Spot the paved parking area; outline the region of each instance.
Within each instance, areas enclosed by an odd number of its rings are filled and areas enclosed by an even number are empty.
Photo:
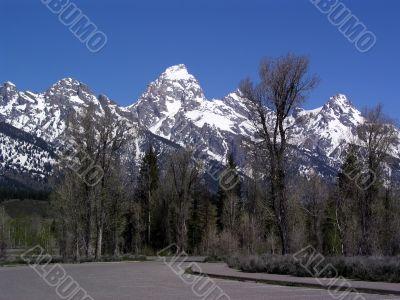
[[[169,267],[160,262],[139,262],[137,263],[107,263],[72,265],[63,265],[67,273],[95,300],[114,300],[153,299],[174,300],[203,299],[194,294],[190,285],[186,285],[179,277],[173,273]],[[30,267],[7,267],[0,269],[0,300],[59,300],[56,291],[56,287],[49,287]],[[319,300],[333,299],[327,291],[315,289],[285,287],[245,282],[222,280],[213,280],[232,300],[272,299]],[[376,295],[361,295],[367,300],[373,300],[400,299],[400,297],[395,297]],[[363,300],[350,294],[346,299]],[[219,299],[226,300],[226,298]]]

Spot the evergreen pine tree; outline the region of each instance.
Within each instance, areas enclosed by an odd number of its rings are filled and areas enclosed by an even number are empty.
[[[201,253],[201,248],[207,240],[209,231],[216,223],[215,216],[215,208],[213,207],[211,199],[212,197],[210,193],[205,186],[201,186],[201,189],[196,192],[193,199],[192,204],[190,211],[189,227],[188,232],[188,238],[189,250],[193,253]]]
[[[220,178],[220,182],[227,182],[227,181],[236,183],[231,189],[227,190],[223,184],[219,184],[217,196],[217,201],[216,205],[217,209],[217,224],[219,231],[223,231],[224,229],[233,230],[238,227],[240,220],[240,215],[242,210],[241,195],[241,187],[239,175],[236,170],[237,170],[237,166],[232,153],[230,153],[227,158],[227,166],[225,170],[222,174],[223,178]],[[225,177],[229,177],[229,180]]]
[[[333,216],[334,212],[334,219],[336,222],[336,227],[340,235],[341,243],[341,253],[344,255],[356,254],[357,246],[354,240],[358,235],[359,228],[355,220],[359,219],[359,202],[361,190],[359,188],[356,184],[362,174],[362,164],[358,157],[358,147],[351,143],[348,148],[347,155],[339,173],[337,179],[337,193],[335,207],[335,211],[329,213]]]
[[[159,181],[159,174],[158,161],[157,156],[152,146],[151,145],[143,158],[140,168],[137,191],[136,195],[138,200],[141,204],[145,214],[143,223],[146,224],[146,230],[145,239],[148,246],[151,242],[151,235],[152,215],[153,195],[158,187]]]

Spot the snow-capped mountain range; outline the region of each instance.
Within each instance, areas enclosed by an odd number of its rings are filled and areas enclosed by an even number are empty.
[[[91,103],[96,107],[96,113],[100,114],[109,109],[116,118],[123,118],[137,130],[132,136],[135,154],[138,159],[148,144],[156,144],[159,148],[194,146],[197,155],[207,162],[214,161],[223,163],[228,153],[239,149],[242,140],[252,138],[254,130],[244,99],[238,89],[222,99],[207,99],[197,79],[189,73],[184,64],[168,68],[158,79],[149,84],[142,96],[130,106],[122,107],[103,95],[96,97],[86,85],[72,78],[65,78],[52,85],[47,91],[40,93],[19,91],[13,83],[7,82],[0,86],[0,121],[37,138],[43,139],[51,146],[64,131],[67,117],[73,111],[80,112]],[[295,125],[291,142],[300,150],[302,159],[298,169],[302,172],[306,172],[311,168],[329,176],[336,172],[342,160],[347,143],[356,141],[356,127],[365,121],[361,114],[344,95],[335,95],[324,106],[313,110],[296,109],[291,117]],[[17,140],[0,132],[0,169],[13,165],[13,169],[26,169],[45,177],[46,173],[39,170],[45,164],[54,162],[47,148],[33,154],[15,152]],[[43,158],[35,168],[28,163],[30,155]],[[400,159],[400,145],[390,151],[396,159]],[[4,153],[8,153],[6,161]],[[12,164],[9,158],[13,157]]]

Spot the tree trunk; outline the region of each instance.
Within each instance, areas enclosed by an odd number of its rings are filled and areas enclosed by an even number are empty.
[[[151,239],[151,193],[149,189],[148,194],[148,218],[147,235],[147,244],[150,245]]]
[[[282,255],[286,255],[290,253],[289,235],[288,222],[286,214],[284,210],[281,210],[280,215],[280,226],[279,224],[280,230],[281,239],[282,247]]]
[[[84,235],[85,241],[85,254],[87,258],[91,256],[92,254],[92,209],[90,196],[87,190],[86,196],[87,194],[86,212],[84,224],[85,228],[85,237]]]
[[[370,186],[367,190],[364,199],[364,203],[362,204],[361,215],[362,231],[362,235],[360,249],[360,254],[364,256],[371,256],[372,254],[371,235],[372,221],[372,205],[377,193],[374,186],[373,172],[374,171],[369,171],[371,172],[368,182]],[[370,170],[373,168],[372,164],[369,165]]]
[[[278,167],[275,170],[275,181],[276,199],[277,203],[276,207],[278,220],[279,230],[282,247],[282,256],[290,253],[289,225],[288,214],[288,208],[287,201],[285,193],[285,174],[283,164],[283,158],[278,155],[277,162]]]
[[[100,225],[98,228],[97,236],[96,249],[96,257],[95,255],[96,260],[99,260],[102,256],[102,247],[103,229],[103,225]]]

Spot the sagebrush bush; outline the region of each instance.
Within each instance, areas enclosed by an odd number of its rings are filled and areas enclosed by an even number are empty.
[[[325,265],[332,264],[337,271],[338,276],[351,279],[370,281],[400,282],[400,257],[329,257],[322,263]],[[265,254],[258,256],[241,256],[237,255],[225,258],[225,260],[229,267],[238,269],[244,272],[255,273],[263,273],[285,275],[290,275],[300,277],[310,277],[314,275],[308,272],[302,265],[291,256],[287,255],[285,256]]]

